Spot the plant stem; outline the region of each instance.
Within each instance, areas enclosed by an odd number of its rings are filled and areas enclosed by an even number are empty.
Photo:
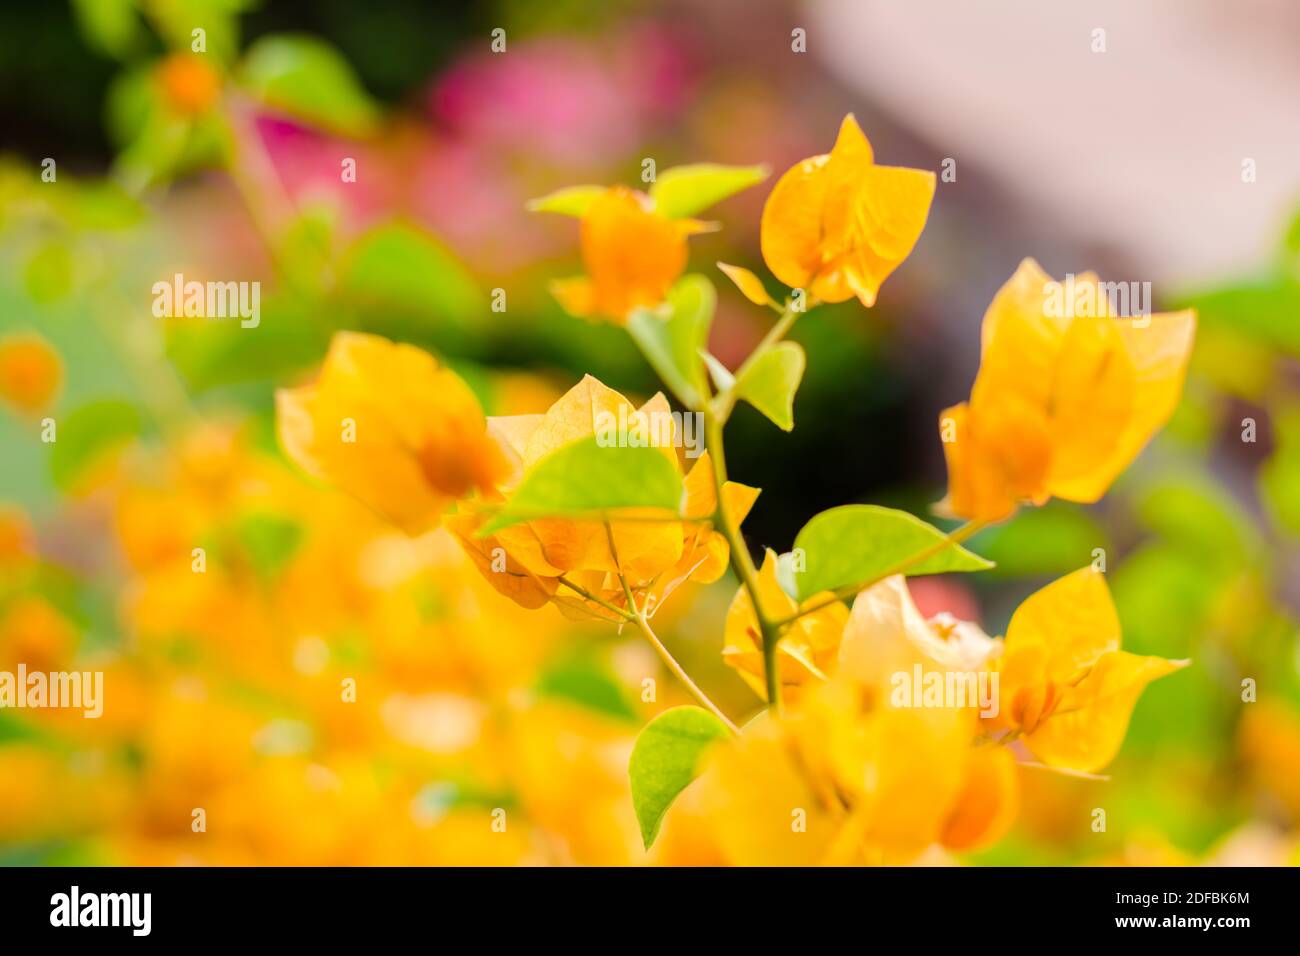
[[[781,690],[776,655],[780,632],[776,622],[764,612],[761,602],[757,571],[739,528],[733,521],[723,505],[723,488],[727,480],[723,433],[723,423],[713,411],[706,409],[704,413],[705,431],[705,443],[713,464],[717,506],[716,511],[716,523],[729,544],[731,566],[749,594],[760,631],[764,661],[765,686],[769,710],[779,715],[782,709]]]
[[[721,709],[692,679],[655,633],[643,611],[637,609],[630,585],[620,569],[619,576],[630,609],[620,608],[561,576],[559,580],[561,584],[588,600],[610,611],[625,620],[634,624],[655,650],[667,668],[681,681],[696,700],[719,719],[733,735],[739,733],[738,728]],[[612,547],[612,529],[610,531],[611,543]]]
[[[613,613],[625,621],[632,621],[636,616],[627,610],[603,599],[584,588],[571,582],[566,577],[562,576],[557,580],[563,585],[576,593],[584,599],[596,604]]]
[[[656,651],[665,665],[687,688],[700,704],[711,712],[734,734],[739,734],[739,729],[727,716],[703,691],[692,679],[654,632],[643,612],[639,612],[631,617],[641,633]]]
[[[768,331],[759,344],[736,371],[734,378],[739,381],[761,356],[773,346],[783,339],[798,319],[813,303],[809,303],[803,310],[794,310],[792,301],[786,305],[777,321]],[[715,397],[717,407],[715,411],[721,424],[725,424],[736,401],[733,389],[728,388]]]

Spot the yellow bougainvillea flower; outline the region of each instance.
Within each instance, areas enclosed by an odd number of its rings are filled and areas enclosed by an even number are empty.
[[[35,415],[48,407],[56,396],[62,383],[63,365],[59,355],[44,338],[34,333],[24,332],[13,334],[0,339],[0,398],[22,414]]]
[[[940,838],[943,845],[954,850],[974,850],[987,847],[995,843],[1008,831],[1015,820],[1020,806],[1020,789],[1015,758],[1007,748],[979,745],[971,750],[962,789],[944,823]]]
[[[608,617],[609,612],[558,586],[560,576],[619,607],[626,601],[618,575],[624,574],[640,604],[653,606],[685,579],[705,583],[718,579],[725,570],[729,555],[725,539],[707,520],[717,509],[711,462],[706,454],[696,459],[685,479],[685,521],[638,520],[635,514],[605,523],[596,519],[549,518],[526,521],[483,537],[475,537],[484,517],[471,509],[447,521],[487,579],[502,593],[528,608],[552,601],[567,611]],[[679,471],[676,433],[657,426],[673,420],[667,401],[660,393],[638,409],[619,393],[588,375],[542,414],[489,418],[487,429],[512,469],[497,489],[506,500],[541,460],[568,444],[595,435],[598,421],[608,414],[611,421],[637,421],[639,415],[651,425],[646,432]],[[757,496],[758,490],[734,483],[724,485],[724,505],[735,522],[743,520]]]
[[[596,196],[587,207],[581,218],[580,250],[587,275],[558,281],[552,285],[552,293],[568,313],[582,317],[604,317],[623,324],[632,308],[659,305],[687,265],[687,237],[709,227],[693,219],[671,219],[656,210],[654,202],[648,195],[617,185]]]
[[[786,630],[777,646],[779,674],[785,700],[797,699],[800,688],[811,683],[825,681],[833,674],[841,640],[850,612],[840,602],[833,602],[796,620]],[[725,622],[723,657],[760,696],[766,697],[762,638],[752,599],[747,589],[741,586],[733,598]],[[777,559],[775,553],[768,549],[758,576],[759,599],[765,613],[776,620],[798,613],[802,607],[782,589],[777,577]],[[823,603],[830,592],[822,592],[808,598],[802,606],[807,607]]]
[[[281,443],[291,458],[308,472],[339,487],[410,533],[422,532],[434,525],[451,503],[475,491],[489,493],[510,469],[497,444],[487,434],[485,418],[476,398],[464,381],[422,350],[375,336],[348,332],[335,335],[316,384],[277,392],[277,419]]]
[[[1026,259],[995,297],[983,320],[981,365],[969,401],[941,412],[940,427],[949,473],[949,492],[940,509],[957,516],[984,521],[1004,520],[1024,501],[1042,505],[1050,496],[1085,503],[1097,501],[1172,414],[1179,400],[1194,337],[1195,315],[1192,311],[1131,317],[1115,317],[1108,288],[1089,273],[1056,284],[1032,259]]]
[[[740,735],[721,741],[710,750],[700,784],[701,800],[713,823],[720,846],[728,861],[736,865],[905,864],[942,838],[964,785],[974,721],[970,712],[947,708],[892,708],[883,697],[843,677],[808,688],[781,719],[761,714]]]
[[[206,61],[206,57],[177,52],[167,57],[157,66],[155,75],[165,103],[177,113],[188,116],[203,114],[212,108],[218,100],[221,90],[221,80],[218,74]]]
[[[1186,666],[1188,662],[1122,652],[1120,622],[1102,573],[1087,567],[1058,580],[1030,596],[1015,612],[1008,627],[1003,655],[998,662],[1000,703],[995,725],[1017,731],[1032,753],[1049,766],[1084,772],[1094,772],[1113,760],[1122,743],[1134,705],[1148,683]]]
[[[856,296],[864,306],[872,307],[882,283],[912,251],[925,225],[935,188],[935,175],[929,171],[875,165],[872,147],[851,113],[844,118],[832,152],[806,159],[787,171],[772,190],[763,209],[760,232],[762,256],[774,275],[788,286],[806,289],[814,299],[834,304]]]
[[[945,705],[971,711],[998,707],[997,685],[988,677],[1002,649],[1001,643],[985,634],[979,626],[943,613],[926,620],[916,606],[904,577],[894,575],[861,592],[855,600],[840,648],[839,674],[883,695],[894,708],[899,678],[905,678],[909,692],[919,664],[923,681],[932,673],[946,674],[956,672],[966,680],[960,700],[945,700]],[[1014,821],[1019,805],[1019,783],[1013,755],[1004,749],[988,745],[971,748],[961,778],[960,791],[949,809],[936,839],[951,850],[970,850],[990,845],[1000,838]],[[902,702],[915,699],[905,691]],[[967,728],[974,736],[974,727],[968,722]]]
[[[1001,650],[1000,643],[989,637],[975,623],[960,621],[945,612],[926,620],[915,604],[903,575],[895,575],[881,581],[860,593],[855,599],[839,650],[840,668],[859,682],[876,686],[886,686],[895,673],[910,671],[919,662],[925,670],[977,672],[985,669]]]

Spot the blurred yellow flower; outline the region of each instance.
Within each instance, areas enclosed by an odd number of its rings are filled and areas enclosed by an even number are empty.
[[[432,527],[453,501],[476,491],[489,493],[509,468],[496,443],[487,435],[485,419],[476,397],[463,380],[420,349],[371,335],[346,332],[335,335],[316,384],[277,392],[277,421],[281,442],[289,456],[310,473],[346,491],[408,532],[416,533]]]
[[[1086,567],[1056,581],[1030,596],[1015,612],[1008,627],[1004,652],[998,663],[1001,705],[993,724],[1019,733],[1029,749],[1048,766],[1093,773],[1112,761],[1121,746],[1134,705],[1148,683],[1188,665],[1188,661],[1136,655],[1121,650],[1120,622],[1102,573]]]
[[[886,698],[850,680],[837,677],[810,690],[779,719],[765,713],[748,724],[741,735],[720,741],[710,752],[701,781],[701,797],[727,861],[736,865],[896,864],[909,862],[942,838],[965,785],[974,713],[956,708],[894,708]]]
[[[558,281],[552,284],[552,293],[568,313],[582,317],[600,316],[623,324],[632,308],[658,305],[687,266],[687,237],[706,227],[692,219],[672,220],[657,210],[649,195],[615,185],[594,198],[581,217],[580,248],[587,275]]]
[[[34,415],[44,410],[52,403],[60,388],[63,376],[63,364],[58,354],[44,338],[33,332],[19,332],[0,338],[0,399],[9,404],[21,414]]]
[[[940,508],[956,516],[983,521],[1004,520],[1024,501],[1041,504],[1053,496],[1084,503],[1097,501],[1171,415],[1179,400],[1193,340],[1196,316],[1190,311],[1123,318],[1114,316],[1106,290],[1091,273],[1071,281],[1072,301],[1062,301],[1062,283],[1056,283],[1031,259],[1026,259],[995,297],[983,320],[981,365],[969,401],[942,411],[939,425],[949,472],[949,492]]]
[[[1010,828],[1017,816],[1021,803],[1019,779],[1014,757],[1010,751],[1001,747],[985,745],[972,748],[961,791],[943,824],[940,840],[945,847],[959,851],[980,849],[996,843]]]
[[[870,144],[851,113],[844,118],[833,151],[806,159],[786,171],[770,193],[762,213],[760,237],[762,255],[772,273],[788,286],[805,289],[813,299],[834,303],[856,296],[864,306],[872,307],[882,283],[909,255],[924,228],[935,187],[933,172],[876,165]]]

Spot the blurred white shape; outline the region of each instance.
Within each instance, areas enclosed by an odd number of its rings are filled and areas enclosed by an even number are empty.
[[[1300,198],[1300,5],[1290,0],[1180,0],[1061,2],[1034,0],[809,0],[809,50],[843,81],[868,96],[962,165],[969,162],[1060,222],[1063,234],[1115,247],[1156,281],[1200,283],[1257,266],[1271,255]],[[1243,161],[1255,160],[1256,182],[1243,183]],[[1096,29],[1105,30],[1105,52],[1093,52]]]
[[[486,710],[482,703],[472,698],[446,693],[433,693],[418,695],[397,693],[388,697],[381,706],[381,716],[390,733],[403,743],[437,754],[453,754],[464,750],[478,741]]]

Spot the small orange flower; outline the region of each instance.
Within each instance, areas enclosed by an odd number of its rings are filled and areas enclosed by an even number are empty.
[[[165,101],[177,113],[190,116],[203,114],[212,108],[220,95],[222,81],[216,71],[199,56],[181,53],[167,56],[158,66],[156,76]]]
[[[786,171],[773,189],[763,209],[760,238],[763,257],[773,274],[788,286],[806,289],[814,299],[835,304],[855,296],[867,307],[873,306],[881,284],[910,253],[923,231],[936,184],[933,172],[875,165],[871,145],[851,114],[844,118],[832,152],[808,158]]]
[[[7,575],[13,574],[16,581],[18,572],[29,567],[35,562],[36,552],[34,533],[26,513],[16,506],[0,503],[0,570]]]
[[[22,414],[35,415],[51,404],[58,392],[62,382],[63,368],[60,357],[45,339],[37,334],[24,332],[11,335],[0,341],[0,397]]]
[[[956,516],[993,522],[1010,516],[1022,501],[1040,505],[1052,497],[1086,503],[1097,501],[1171,415],[1178,403],[1193,341],[1196,315],[1190,311],[1125,318],[1113,316],[1105,289],[1091,273],[1076,277],[1072,283],[1056,283],[1031,259],[1026,259],[995,297],[983,320],[981,366],[969,400],[941,412],[940,427],[949,474],[949,492],[940,509]],[[1075,291],[1071,302],[1064,302],[1060,290],[1067,285]]]
[[[277,422],[281,441],[289,456],[307,471],[349,493],[410,533],[419,533],[434,525],[452,502],[475,491],[491,493],[510,468],[486,430],[486,420],[475,396],[462,379],[422,350],[375,336],[348,332],[335,335],[318,381],[314,385],[277,392]]]
[[[588,275],[558,281],[552,285],[553,294],[568,313],[583,317],[602,316],[623,324],[632,308],[658,305],[687,266],[687,237],[706,228],[694,219],[673,220],[658,212],[649,196],[617,185],[596,196],[584,212],[581,222],[581,253]]]

